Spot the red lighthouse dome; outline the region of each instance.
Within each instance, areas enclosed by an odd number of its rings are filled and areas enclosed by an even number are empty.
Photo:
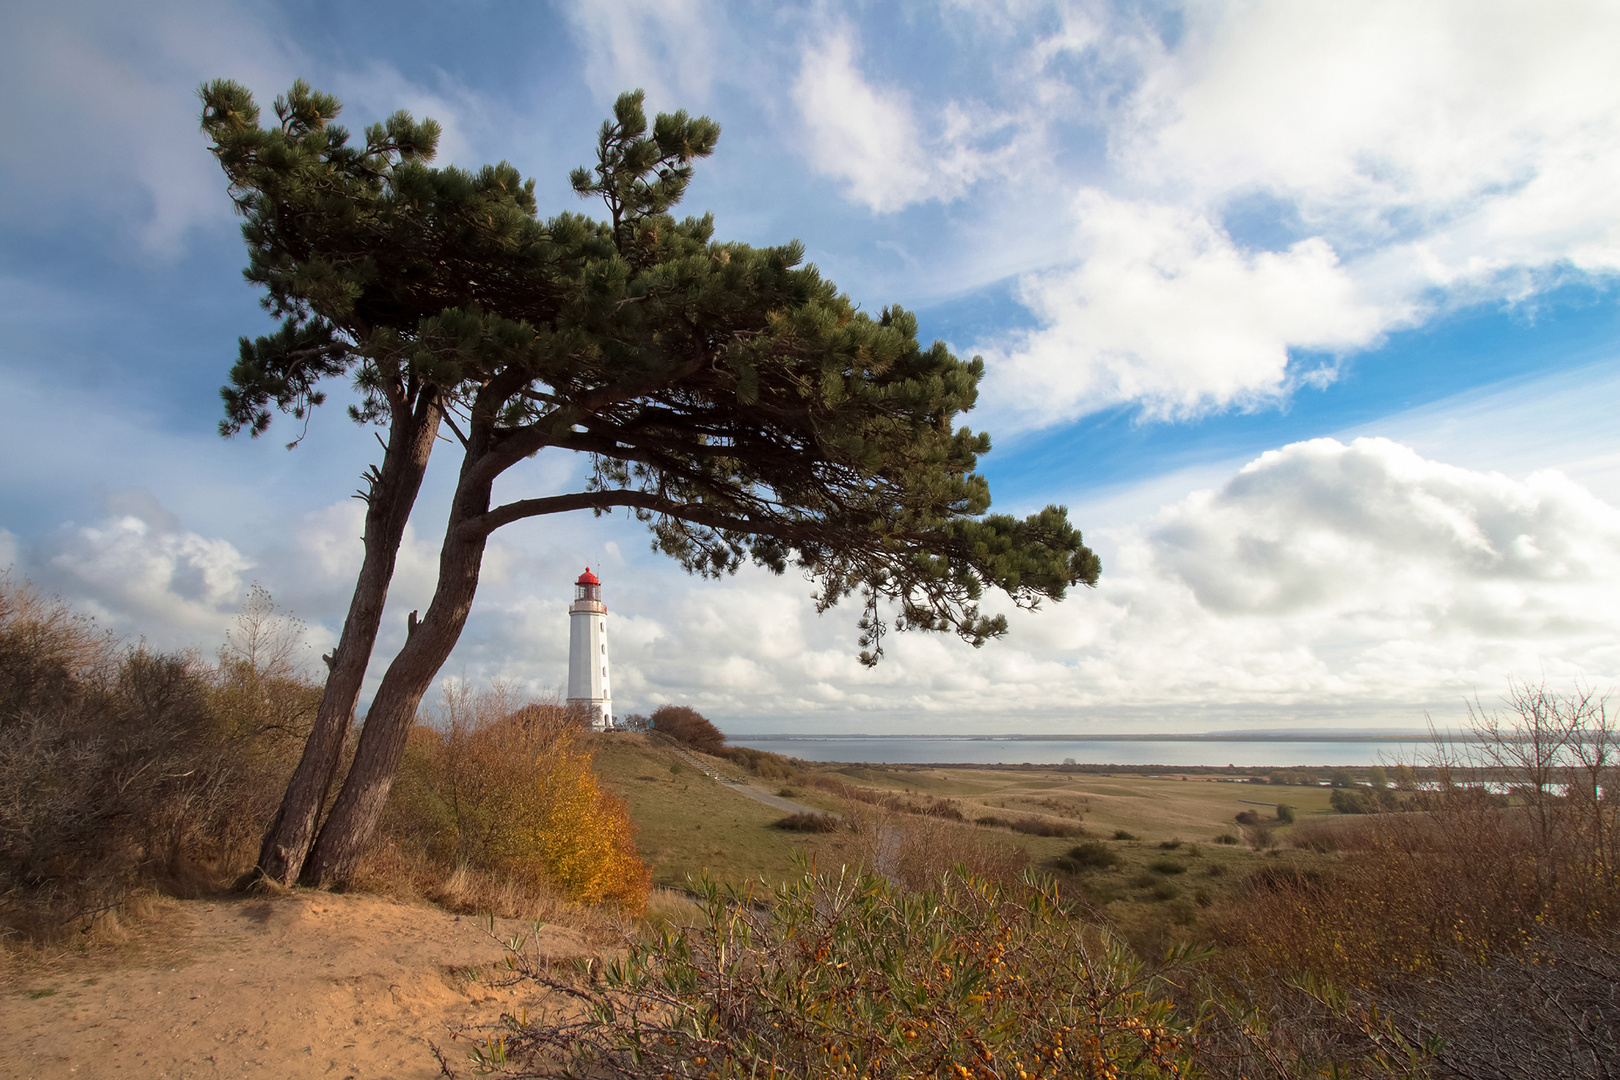
[[[600,585],[600,581],[591,571],[588,566],[584,572],[577,580],[576,584],[581,585]]]

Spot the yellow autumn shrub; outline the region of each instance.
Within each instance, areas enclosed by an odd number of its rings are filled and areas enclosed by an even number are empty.
[[[410,736],[405,763],[391,793],[387,832],[443,862],[492,872],[587,903],[612,903],[634,911],[644,909],[652,876],[635,847],[633,827],[623,802],[601,789],[593,767],[592,736],[572,713],[555,701],[522,701],[507,687],[476,692],[461,688],[446,692],[436,723],[420,723]]]

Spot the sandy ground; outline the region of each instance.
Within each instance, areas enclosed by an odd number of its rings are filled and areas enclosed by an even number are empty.
[[[441,1075],[427,1043],[432,1039],[460,1068],[468,1044],[450,1045],[449,1025],[493,1021],[507,1008],[544,1004],[533,991],[492,986],[489,975],[504,953],[475,918],[363,896],[297,892],[266,899],[171,902],[129,947],[31,962],[6,972],[0,988],[0,1077],[39,1080],[68,1077],[253,1078],[329,1077],[344,1080],[384,1077],[411,1080]],[[548,925],[528,946],[559,960],[595,953],[577,931]],[[507,936],[527,926],[502,919],[496,931]]]

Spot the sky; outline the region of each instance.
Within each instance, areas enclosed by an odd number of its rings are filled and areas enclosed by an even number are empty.
[[[799,238],[816,265],[868,312],[896,303],[918,313],[922,337],[987,362],[978,408],[965,418],[995,442],[982,465],[1001,513],[1063,504],[1104,560],[1099,585],[1010,618],[1010,633],[978,650],[945,635],[895,634],[876,670],[857,664],[857,610],[815,613],[808,581],[749,568],[719,583],[686,577],[631,519],[576,514],[516,523],[493,538],[475,611],[443,677],[556,692],[565,680],[571,582],[588,563],[601,577],[609,612],[616,713],[691,704],[729,733],[1111,733],[1450,725],[1476,695],[1490,706],[1514,679],[1609,688],[1620,675],[1620,187],[1620,5],[1569,0],[1130,2],[759,3],[683,0],[574,3],[147,0],[140,4],[61,1],[0,9],[0,563],[154,649],[217,649],[253,582],[304,623],[311,658],[335,643],[360,559],[360,475],[380,454],[373,432],[347,421],[341,384],[306,429],[282,416],[264,439],[221,439],[219,390],[241,337],[267,332],[223,180],[198,131],[198,83],[229,76],[267,102],[299,76],[341,98],[351,130],[403,108],[444,125],[438,164],[508,161],[536,180],[542,212],[589,211],[567,188],[618,92],[644,87],[650,111],[684,108],[721,123],[719,150],[700,165],[682,210],[715,214],[717,238],[763,245]],[[431,594],[454,462],[437,456],[403,547],[367,693]],[[503,498],[578,490],[584,462],[542,455],[496,491]]]

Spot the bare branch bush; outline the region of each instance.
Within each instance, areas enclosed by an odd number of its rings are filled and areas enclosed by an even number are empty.
[[[1513,683],[1499,712],[1471,705],[1472,742],[1438,746],[1418,781],[1414,770],[1397,770],[1402,809],[1370,813],[1324,837],[1295,836],[1307,846],[1338,849],[1337,859],[1313,873],[1270,872],[1252,878],[1242,900],[1216,919],[1237,984],[1259,970],[1284,981],[1307,978],[1342,986],[1386,1011],[1415,1042],[1440,1037],[1447,1048],[1436,1059],[1439,1076],[1604,1075],[1614,1055],[1594,1051],[1603,1024],[1614,1031],[1613,944],[1620,927],[1620,892],[1615,863],[1620,796],[1615,727],[1604,697],[1583,686],[1560,694],[1541,684]],[[1280,990],[1261,1002],[1266,1008],[1284,1008],[1289,996]],[[1554,1044],[1568,1068],[1543,1068]]]
[[[253,842],[274,806],[273,794],[290,770],[319,690],[291,664],[262,652],[246,658],[226,654],[213,666],[193,654],[157,654],[139,646],[127,649],[57,600],[43,598],[30,584],[0,580],[0,846],[0,917],[10,931],[41,939],[104,922],[144,887],[181,895],[220,884],[251,856]],[[275,613],[265,594],[258,615],[261,624]]]
[[[1465,955],[1454,956],[1444,975],[1400,984],[1381,995],[1383,1007],[1414,1037],[1434,1047],[1430,1067],[1435,1078],[1478,1080],[1533,1080],[1547,1076],[1567,1080],[1611,1080],[1620,1074],[1620,934],[1591,938],[1545,930],[1519,951],[1497,953],[1482,962]]]

